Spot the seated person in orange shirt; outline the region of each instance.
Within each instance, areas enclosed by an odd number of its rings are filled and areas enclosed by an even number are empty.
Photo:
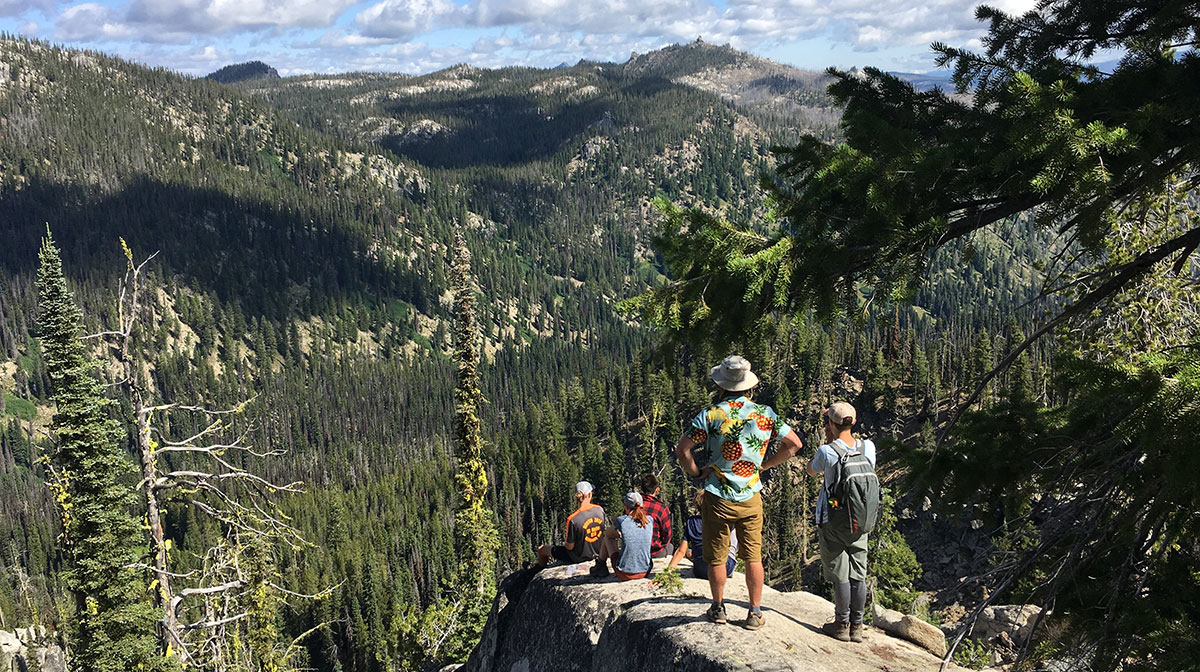
[[[543,569],[552,558],[566,564],[572,564],[594,559],[600,555],[602,541],[605,529],[605,513],[602,507],[592,502],[594,488],[588,481],[580,481],[575,488],[575,497],[579,504],[577,510],[568,517],[564,545],[542,545],[537,550],[537,566]]]

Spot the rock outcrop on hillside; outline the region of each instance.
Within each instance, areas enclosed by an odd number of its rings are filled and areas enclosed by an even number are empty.
[[[684,578],[682,592],[668,595],[646,579],[622,583],[611,577],[599,581],[587,575],[588,564],[550,568],[536,575],[520,571],[503,582],[480,644],[459,672],[535,672],[541,670],[608,672],[635,670],[674,670],[694,672],[726,672],[736,670],[821,670],[829,672],[861,672],[880,670],[937,670],[941,661],[921,648],[871,628],[863,644],[842,643],[821,633],[820,625],[832,615],[832,603],[807,592],[784,593],[765,587],[763,601],[766,625],[754,633],[739,626],[748,605],[743,575],[735,573],[727,585],[726,603],[731,622],[722,626],[710,623],[703,616],[709,602],[707,581]]]
[[[44,628],[39,627],[20,628],[12,632],[0,630],[0,672],[26,672],[30,670],[39,670],[43,672],[66,672],[67,666],[63,650]]]

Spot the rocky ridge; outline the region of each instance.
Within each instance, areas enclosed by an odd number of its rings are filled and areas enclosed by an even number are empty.
[[[820,670],[831,672],[864,672],[868,670],[937,670],[942,661],[919,647],[870,627],[863,644],[843,643],[821,633],[820,625],[832,615],[832,603],[807,592],[782,592],[764,587],[763,602],[766,625],[754,633],[739,626],[748,604],[743,575],[735,573],[727,585],[726,601],[730,622],[721,626],[708,622],[703,614],[709,602],[707,581],[685,577],[681,591],[669,594],[646,579],[622,583],[611,577],[599,581],[587,575],[588,564],[553,567],[534,575],[527,571],[513,574],[502,585],[480,643],[460,672],[529,672],[535,670],[570,670],[598,672],[637,670],[686,670],[693,672]],[[690,568],[683,568],[683,574],[690,577]]]

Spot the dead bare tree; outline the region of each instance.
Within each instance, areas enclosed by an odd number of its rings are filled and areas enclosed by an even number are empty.
[[[129,394],[135,426],[135,437],[142,478],[138,486],[145,499],[149,538],[150,562],[144,566],[154,575],[156,605],[162,614],[159,634],[162,647],[188,666],[217,671],[251,669],[248,656],[232,652],[228,628],[253,614],[245,591],[253,584],[245,572],[244,549],[257,545],[285,544],[296,549],[308,545],[273,502],[280,493],[301,493],[302,482],[276,483],[239,465],[247,461],[284,455],[282,450],[257,451],[246,442],[252,428],[243,416],[252,399],[225,410],[173,403],[156,404],[134,339],[146,308],[141,304],[145,267],[158,253],[135,265],[130,248],[121,240],[127,268],[118,293],[116,327],[87,337],[104,339],[117,361],[122,378],[117,382]],[[171,544],[165,533],[163,520],[166,501],[183,501],[219,524],[225,533],[221,542],[205,551],[200,569],[182,573],[172,571]],[[154,420],[167,415],[187,414],[200,429],[185,437],[174,437]],[[299,595],[267,581],[264,588],[287,597],[316,599],[333,590],[313,595]]]

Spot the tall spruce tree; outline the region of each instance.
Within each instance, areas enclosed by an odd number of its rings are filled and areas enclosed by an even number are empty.
[[[482,451],[484,445],[479,407],[482,400],[478,379],[479,335],[476,320],[475,284],[471,269],[471,255],[460,232],[455,239],[452,278],[456,314],[453,335],[456,375],[455,400],[455,431],[457,467],[456,479],[461,497],[455,517],[455,537],[460,566],[456,589],[462,591],[459,609],[461,614],[457,624],[463,635],[457,638],[466,653],[478,640],[495,587],[496,557],[499,541],[492,511],[487,507],[488,477]]]
[[[37,323],[56,407],[52,428],[58,443],[50,460],[51,484],[62,520],[61,542],[67,564],[63,581],[75,599],[75,613],[71,616],[70,669],[93,672],[117,672],[171,669],[172,665],[159,649],[155,631],[158,615],[149,601],[150,593],[146,572],[137,568],[145,546],[138,521],[132,513],[137,505],[134,488],[135,468],[121,451],[122,427],[105,412],[112,401],[105,398],[96,371],[100,364],[89,355],[80,339],[82,316],[65,281],[59,252],[48,231],[42,243],[37,283],[39,299]]]
[[[456,517],[456,529],[466,581],[463,587],[490,596],[490,589],[494,584],[497,543],[493,513],[487,508],[488,478],[482,452],[483,447],[482,426],[479,408],[482,398],[478,380],[479,338],[476,316],[475,288],[471,267],[471,256],[460,233],[454,247],[453,288],[456,311],[454,331],[454,359],[457,377],[455,392],[455,429],[457,468],[456,480],[460,489],[461,501]]]

